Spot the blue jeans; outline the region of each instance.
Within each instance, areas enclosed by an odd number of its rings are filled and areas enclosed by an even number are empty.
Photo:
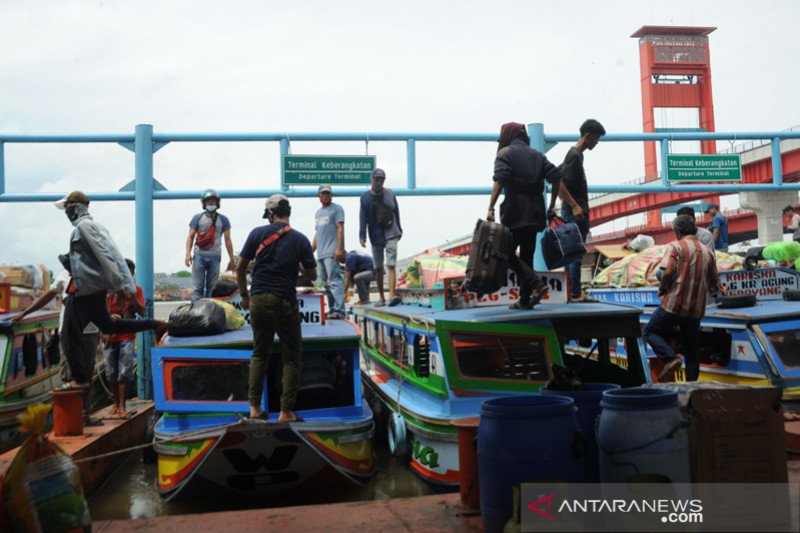
[[[564,267],[569,277],[570,293],[571,297],[579,297],[581,294],[581,271],[582,255],[571,263]],[[578,227],[585,245],[587,236],[589,232],[589,224],[588,213],[585,212],[582,220],[579,220],[574,217],[572,209],[570,205],[563,205],[561,212],[561,216],[565,222],[571,223],[572,222],[576,223]]]
[[[203,298],[210,298],[212,290],[218,279],[219,275],[221,260],[221,255],[204,255],[195,253],[192,264],[192,280],[193,290],[191,300],[193,302]]]
[[[325,288],[328,299],[329,308],[331,312],[340,313],[345,313],[344,290],[344,284],[340,266],[332,256],[327,258],[317,259],[317,266],[319,277]]]
[[[660,306],[653,314],[644,331],[644,340],[650,345],[657,356],[667,362],[674,360],[676,356],[675,350],[669,343],[669,339],[674,335],[676,326],[680,332],[686,372],[686,381],[697,381],[699,374],[699,360],[697,352],[697,345],[701,319],[699,318],[681,316],[668,312]]]

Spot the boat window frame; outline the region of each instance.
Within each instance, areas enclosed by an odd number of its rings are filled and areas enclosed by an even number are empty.
[[[787,366],[773,344],[770,335],[776,333],[786,331],[795,331],[800,330],[800,319],[792,319],[758,324],[754,324],[752,327],[757,337],[760,337],[761,343],[767,357],[769,365],[777,372],[777,376],[782,382],[784,387],[793,387],[800,386],[800,366]]]
[[[553,326],[542,325],[496,323],[480,323],[439,321],[437,327],[440,349],[445,360],[445,370],[449,387],[453,390],[467,389],[474,390],[498,390],[498,385],[502,385],[501,390],[512,392],[535,392],[544,387],[549,379],[552,379],[552,364],[563,364],[559,343]],[[459,334],[475,335],[530,337],[541,338],[544,342],[545,355],[548,378],[542,381],[466,377],[461,374],[453,341],[453,336]]]

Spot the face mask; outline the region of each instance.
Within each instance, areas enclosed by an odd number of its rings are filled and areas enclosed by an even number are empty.
[[[205,207],[206,211],[210,212],[211,213],[215,212],[218,208],[218,206],[216,205],[208,205],[206,206]]]
[[[65,208],[66,215],[71,222],[75,222],[77,219],[83,212],[85,208],[80,204],[73,204]]]

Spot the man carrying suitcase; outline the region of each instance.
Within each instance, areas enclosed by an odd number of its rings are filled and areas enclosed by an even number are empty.
[[[561,172],[542,153],[530,147],[530,139],[523,124],[512,122],[502,125],[500,134],[493,178],[494,182],[486,220],[495,221],[495,206],[501,191],[505,190],[505,198],[500,207],[500,223],[510,229],[512,245],[510,250],[509,265],[518,277],[520,288],[520,300],[512,305],[511,309],[532,309],[548,293],[548,288],[536,274],[533,265],[537,234],[546,227],[546,214],[555,216],[554,207],[561,180]],[[544,206],[544,180],[552,184],[551,198],[547,212]],[[515,255],[518,248],[521,255]]]

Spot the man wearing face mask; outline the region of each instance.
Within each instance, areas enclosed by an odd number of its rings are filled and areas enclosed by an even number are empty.
[[[344,224],[345,216],[343,208],[337,203],[332,202],[332,190],[330,185],[321,185],[318,190],[318,197],[322,206],[315,214],[315,234],[312,241],[312,249],[317,255],[317,266],[318,272],[327,294],[330,311],[326,318],[333,319],[345,319],[344,285],[340,265],[344,258]]]
[[[263,387],[276,332],[280,343],[280,351],[283,368],[279,423],[299,420],[292,411],[296,400],[302,363],[302,341],[301,322],[296,295],[298,270],[313,282],[317,279],[316,263],[309,240],[302,233],[289,227],[291,208],[287,196],[276,194],[267,199],[263,218],[267,218],[271,224],[254,228],[250,233],[240,252],[236,270],[238,286],[244,309],[249,309],[253,336],[253,353],[249,371],[248,390],[251,418],[267,419],[267,415],[262,408]],[[250,261],[254,261],[251,286],[248,292],[246,274]]]
[[[95,324],[102,333],[111,334],[165,329],[164,321],[126,319],[112,320],[106,305],[107,292],[118,293],[124,300],[136,299],[136,287],[126,263],[106,228],[94,221],[88,211],[89,199],[82,191],[74,191],[55,203],[56,207],[63,210],[74,227],[70,240],[69,261],[72,277],[67,286],[61,339],[62,347],[70,368],[72,379],[64,387],[74,389],[87,389],[90,385],[91,374],[83,359],[83,331],[90,322]]]
[[[224,235],[226,249],[229,257],[229,261],[225,270],[230,271],[235,270],[233,248],[230,233],[230,223],[227,217],[218,212],[220,205],[220,199],[218,193],[212,189],[207,189],[201,196],[203,211],[193,216],[189,225],[189,231],[186,242],[185,264],[192,267],[192,276],[193,292],[190,300],[195,301],[202,298],[210,298],[214,286],[218,280],[221,262],[221,251],[222,239]]]

